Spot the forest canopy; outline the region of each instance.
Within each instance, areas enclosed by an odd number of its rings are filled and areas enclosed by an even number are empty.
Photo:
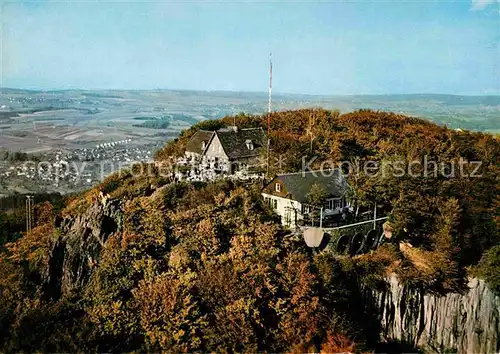
[[[353,167],[374,161],[379,167],[375,175],[367,173],[362,169],[349,171],[350,199],[353,204],[363,206],[381,205],[394,223],[396,231],[407,230],[411,242],[427,251],[445,254],[448,259],[457,264],[451,268],[459,269],[477,263],[485,251],[500,241],[500,139],[488,134],[448,129],[425,120],[392,113],[364,110],[341,114],[337,111],[318,109],[305,109],[260,115],[241,114],[216,120],[202,122],[183,132],[179,138],[168,143],[156,156],[159,161],[182,155],[187,142],[198,129],[212,130],[235,124],[239,127],[261,127],[265,129],[270,121],[271,161],[284,160],[285,164],[270,164],[271,173],[303,171],[305,160],[308,168],[318,169],[326,165],[350,163]],[[405,174],[396,173],[396,163],[403,163]],[[464,167],[460,171],[460,162]]]
[[[345,352],[371,350],[379,339],[377,319],[362,310],[362,287],[379,288],[389,273],[396,273],[402,283],[439,293],[460,290],[471,267],[498,289],[498,247],[500,235],[500,141],[491,135],[452,130],[422,120],[389,113],[364,110],[344,114],[320,109],[308,109],[255,116],[242,114],[198,123],[167,144],[156,156],[157,162],[170,161],[183,154],[186,143],[198,129],[213,130],[236,123],[239,127],[266,127],[270,119],[271,157],[284,157],[285,165],[271,167],[273,173],[299,171],[302,167],[302,157],[311,162],[311,168],[320,168],[325,161],[361,163],[367,161],[386,162],[423,160],[425,156],[447,166],[462,159],[481,162],[481,177],[378,174],[374,177],[362,171],[349,174],[349,197],[356,206],[369,207],[376,203],[388,215],[396,233],[400,233],[430,265],[428,272],[422,272],[404,257],[394,245],[383,245],[370,254],[352,258],[325,252],[317,253],[306,247],[303,240],[282,227],[278,217],[263,201],[260,195],[260,184],[245,184],[228,181],[205,183],[172,183],[153,166],[149,175],[137,175],[129,171],[113,175],[91,190],[66,199],[63,206],[54,206],[48,201],[37,206],[37,226],[30,232],[10,238],[0,256],[0,351],[132,351]]]

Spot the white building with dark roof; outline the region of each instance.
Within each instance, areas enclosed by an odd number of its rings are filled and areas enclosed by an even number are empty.
[[[321,214],[326,217],[341,213],[343,209],[350,206],[346,197],[347,187],[347,182],[339,169],[328,170],[301,172],[278,175],[269,182],[262,190],[262,195],[267,203],[281,216],[282,224],[291,228],[298,227],[299,221],[306,218],[310,215],[314,208],[321,209]],[[315,183],[325,191],[325,204],[321,206],[313,206],[309,204],[309,194]]]
[[[247,128],[239,129],[233,126],[215,131],[205,131],[201,130],[195,133],[186,146],[186,156],[198,158],[202,157],[211,162],[215,162],[229,166],[230,173],[246,168],[260,165],[262,161],[261,157],[265,154],[267,145],[267,138],[265,133],[262,128]]]
[[[198,130],[191,138],[187,143],[185,153],[186,157],[191,158],[201,158],[205,151],[208,144],[215,132],[213,131]]]

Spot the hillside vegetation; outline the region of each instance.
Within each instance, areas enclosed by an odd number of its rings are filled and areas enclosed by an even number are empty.
[[[0,270],[0,315],[3,350],[8,351],[175,351],[250,351],[346,351],[355,349],[354,337],[361,348],[371,340],[369,326],[373,326],[356,307],[357,285],[354,274],[348,275],[337,260],[326,255],[314,257],[302,243],[288,239],[272,211],[262,203],[258,188],[247,189],[229,182],[189,184],[184,183],[160,185],[162,179],[155,179],[156,189],[149,188],[153,180],[129,175],[122,179],[111,177],[97,189],[90,191],[73,202],[57,217],[47,203],[37,228],[17,241],[7,245],[8,252],[3,254]],[[98,189],[105,190],[118,197],[101,206],[97,196]],[[129,193],[120,188],[127,185]]]
[[[377,319],[364,311],[360,286],[381,287],[387,272],[396,272],[402,282],[434,291],[460,290],[468,268],[476,266],[486,250],[490,250],[476,273],[498,282],[497,260],[500,222],[499,173],[500,142],[489,135],[452,131],[421,120],[380,112],[362,111],[341,115],[337,112],[321,110],[301,110],[271,114],[272,157],[284,156],[286,163],[282,171],[296,171],[302,168],[302,155],[316,169],[324,161],[392,161],[397,158],[409,162],[427,155],[439,162],[451,163],[462,157],[482,161],[482,178],[392,176],[391,172],[371,178],[364,172],[350,174],[350,196],[357,205],[371,207],[376,201],[384,212],[389,213],[396,233],[412,244],[429,267],[423,272],[393,245],[384,245],[373,253],[354,258],[338,257],[327,252],[317,253],[307,248],[302,239],[293,237],[281,227],[276,215],[261,201],[259,185],[244,185],[227,181],[211,183],[170,183],[153,165],[149,166],[150,175],[139,175],[130,171],[108,177],[102,184],[67,201],[60,212],[49,201],[37,207],[37,225],[33,231],[6,245],[0,257],[0,351],[92,351],[121,352],[125,351],[310,352],[345,352],[370,350],[380,337]],[[159,163],[182,153],[186,143],[198,128],[211,129],[233,124],[233,116],[199,123],[168,144],[156,155]],[[267,116],[238,115],[234,119],[239,127],[267,126]],[[310,121],[314,122],[312,151],[307,129]]]
[[[432,263],[432,271],[424,272],[409,265],[403,265],[402,279],[409,282],[423,283],[436,290],[445,291],[459,288],[464,276],[465,267],[476,264],[486,250],[500,242],[500,139],[488,134],[451,130],[424,120],[391,113],[362,110],[345,114],[319,109],[278,112],[261,116],[240,115],[219,120],[202,122],[185,131],[179,138],[167,144],[157,155],[158,160],[163,161],[174,155],[182,155],[185,144],[197,129],[211,130],[236,123],[239,127],[267,127],[268,118],[270,122],[271,153],[270,161],[285,161],[284,165],[270,163],[271,173],[301,171],[304,167],[315,169],[336,167],[340,162],[345,170],[348,161],[352,166],[348,179],[351,187],[350,198],[355,205],[373,208],[375,203],[382,207],[382,211],[390,215],[396,234],[403,234],[406,240],[422,249],[422,256]],[[378,169],[365,171],[362,166],[374,167],[373,162],[378,163]],[[435,174],[432,162],[436,164],[437,170]]]

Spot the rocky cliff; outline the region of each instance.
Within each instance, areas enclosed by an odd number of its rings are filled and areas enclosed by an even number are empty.
[[[56,220],[57,236],[53,243],[44,277],[44,293],[46,297],[57,299],[61,295],[80,291],[88,280],[94,267],[99,261],[101,251],[110,235],[121,230],[122,226],[123,212],[119,200],[107,200],[102,203],[94,203],[84,212],[76,217],[67,217]]]
[[[380,322],[381,336],[387,340],[395,340],[402,341],[424,348],[427,352],[488,353],[498,353],[500,349],[500,298],[492,293],[483,281],[475,278],[470,280],[468,285],[469,290],[462,294],[452,293],[442,296],[426,294],[419,290],[409,289],[399,284],[395,276],[388,278],[388,288],[383,291],[366,291],[365,296],[368,308],[377,318]]]

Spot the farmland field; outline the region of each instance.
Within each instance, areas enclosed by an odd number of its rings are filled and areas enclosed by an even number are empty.
[[[139,145],[166,141],[177,135],[182,130],[201,120],[242,112],[258,114],[267,111],[267,95],[263,93],[153,90],[149,91],[123,91],[117,90],[95,91],[74,90],[52,91],[31,91],[3,88],[0,97],[0,147],[11,151],[42,152],[58,149],[69,150],[79,148],[90,148],[100,144],[129,139]],[[500,132],[500,96],[408,95],[322,96],[276,94],[273,99],[273,110],[281,110],[311,107],[320,107],[339,110],[343,112],[360,109],[386,110],[425,118],[450,127],[496,133]]]

